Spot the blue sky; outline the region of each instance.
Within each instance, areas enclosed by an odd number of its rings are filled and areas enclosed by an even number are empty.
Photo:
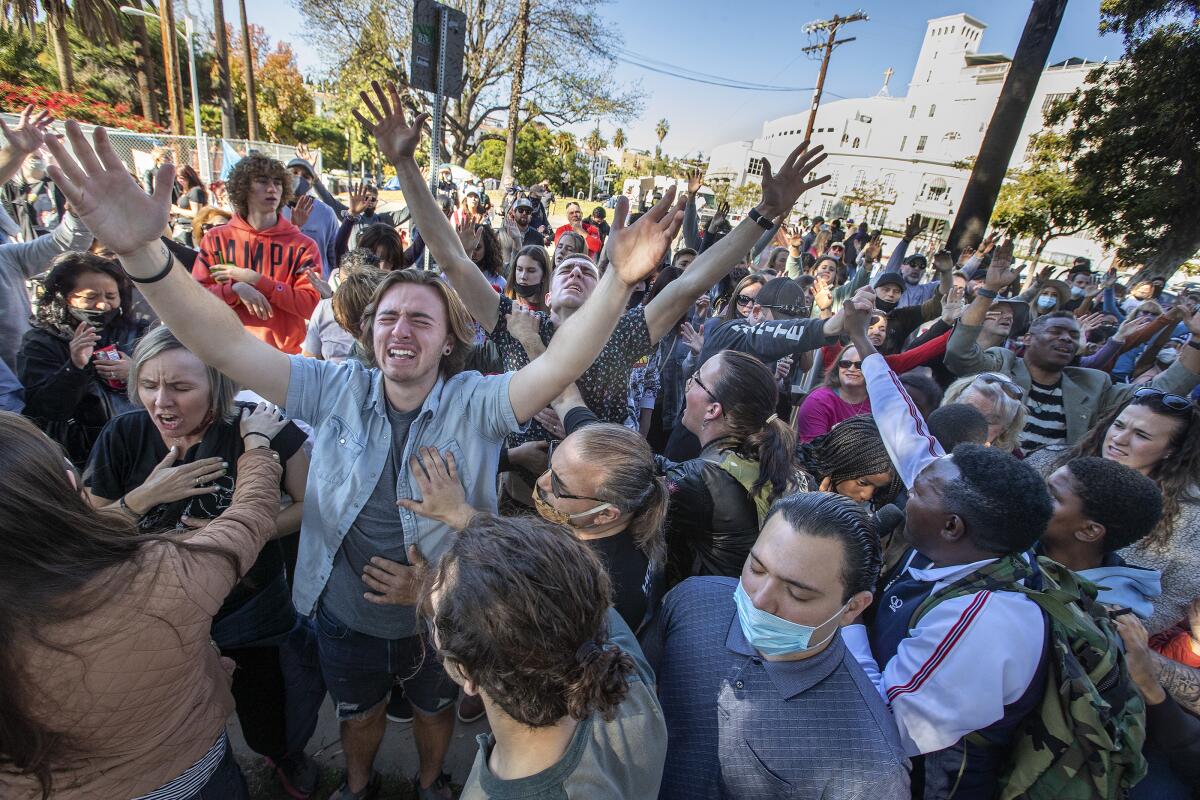
[[[612,0],[597,23],[619,31],[628,50],[691,70],[762,84],[812,87],[820,64],[798,51],[810,42],[801,29],[807,22],[863,9],[871,19],[845,27],[844,34],[858,39],[835,49],[826,84],[826,99],[871,95],[879,90],[885,68],[893,68],[892,94],[904,94],[928,19],[958,12],[968,13],[987,24],[979,50],[1013,54],[1030,8],[1030,0],[862,0],[857,4],[835,0]],[[675,156],[709,150],[718,143],[756,136],[764,120],[807,109],[812,92],[768,93],[717,88],[654,74],[626,64],[617,64],[612,79],[627,85],[639,83],[646,94],[642,115],[624,126],[631,147],[653,148],[656,120],[666,117],[672,126],[663,148]],[[1070,0],[1048,63],[1074,56],[1095,60],[1118,58],[1121,50],[1119,37],[1098,35],[1099,0]],[[264,26],[273,38],[291,42],[305,72],[321,67],[320,53],[304,41],[301,25],[288,0],[247,0],[249,20]],[[601,129],[609,138],[618,123],[601,121]],[[594,122],[573,127],[576,133],[586,132]]]

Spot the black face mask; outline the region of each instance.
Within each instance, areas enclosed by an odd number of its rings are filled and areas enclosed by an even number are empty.
[[[303,177],[296,177],[293,189],[293,193],[296,198],[303,196],[308,193],[311,185],[307,179]]]
[[[533,298],[539,295],[541,288],[540,284],[528,284],[514,283],[514,291],[521,297],[527,299]]]
[[[898,304],[898,301],[885,301],[878,297],[876,297],[875,303],[877,309],[887,314],[889,314],[895,310]]]
[[[78,321],[87,323],[97,328],[105,326],[114,320],[121,312],[120,308],[104,310],[80,308],[71,307],[69,310],[70,315]]]

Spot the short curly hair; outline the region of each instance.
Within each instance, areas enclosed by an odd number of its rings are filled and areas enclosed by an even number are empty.
[[[1083,515],[1106,528],[1102,549],[1107,553],[1129,546],[1150,534],[1159,523],[1163,510],[1163,496],[1155,482],[1137,471],[1112,460],[1096,457],[1074,458],[1065,465],[1073,480],[1075,494],[1081,499]]]
[[[254,181],[261,177],[278,179],[281,183],[282,189],[279,202],[279,209],[292,198],[292,176],[280,161],[258,153],[251,153],[238,161],[231,171],[226,184],[227,196],[236,213],[243,218],[247,216],[250,189]]]
[[[960,472],[960,478],[948,483],[943,494],[945,509],[962,520],[968,537],[980,549],[1000,555],[1025,552],[1042,536],[1053,514],[1053,504],[1044,480],[1032,467],[1008,453],[996,449],[974,444],[961,444],[953,450],[953,462]]]

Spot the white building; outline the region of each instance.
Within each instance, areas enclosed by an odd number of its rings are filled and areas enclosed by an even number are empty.
[[[971,172],[962,163],[978,152],[1012,60],[1007,55],[979,53],[985,23],[961,13],[930,20],[906,96],[891,96],[887,84],[893,71],[887,71],[883,88],[874,97],[823,102],[816,115],[812,143],[824,145],[829,156],[820,169],[832,172],[832,180],[802,197],[799,206],[806,214],[866,220],[871,226],[902,227],[906,217],[915,212],[933,220],[931,235],[947,235]],[[714,147],[706,177],[708,181],[728,181],[736,185],[761,178],[763,156],[776,164],[803,140],[808,111],[765,122],[759,138]],[[1043,110],[1081,86],[1089,70],[1097,64],[1074,58],[1048,67],[1042,75],[1009,166],[1020,167],[1030,135],[1043,127]],[[1089,240],[1064,238],[1051,241],[1045,258],[1085,255],[1098,259],[1100,247]],[[857,189],[891,205],[868,209],[846,197]]]

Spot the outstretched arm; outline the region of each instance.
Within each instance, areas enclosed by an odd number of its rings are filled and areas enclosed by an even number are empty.
[[[651,342],[657,342],[686,312],[699,295],[705,292],[727,274],[753,244],[763,229],[748,218],[717,244],[697,257],[687,270],[646,306],[645,311]],[[826,157],[821,146],[809,149],[806,141],[794,149],[788,156],[777,174],[773,174],[769,162],[763,161],[762,198],[756,209],[766,219],[773,219],[790,210],[802,193],[829,180],[829,174],[811,181],[806,178]]]
[[[379,108],[365,90],[360,95],[372,119],[355,109],[354,115],[367,132],[373,133],[380,150],[395,167],[413,219],[431,253],[462,299],[472,317],[489,333],[496,323],[499,307],[499,296],[465,251],[454,227],[442,212],[441,207],[431,193],[415,161],[415,153],[428,114],[420,114],[408,123],[396,85],[389,83],[387,94],[378,81],[373,81],[372,85]]]
[[[49,111],[45,110],[33,117],[34,105],[29,105],[21,112],[17,125],[11,128],[0,119],[0,130],[7,141],[7,145],[0,153],[0,184],[5,183],[18,173],[25,159],[43,145],[46,139],[46,133],[51,122]]]
[[[874,305],[874,292],[865,288],[843,306],[846,332],[863,361],[862,367],[871,403],[871,410],[890,458],[905,485],[911,489],[916,478],[929,463],[945,455],[941,445],[929,432],[920,413],[895,374],[888,366],[867,336],[870,311]]]
[[[167,162],[156,175],[154,195],[147,195],[128,173],[102,127],[94,129],[94,150],[75,121],[65,124],[74,155],[52,137],[47,143],[58,164],[49,168],[51,176],[89,229],[118,255],[124,270],[135,279],[155,278],[168,264],[172,267],[162,279],[138,286],[164,324],[202,361],[280,406],[286,401],[291,368],[288,357],[246,332],[234,312],[190,277],[158,238],[167,223],[175,168]]]

